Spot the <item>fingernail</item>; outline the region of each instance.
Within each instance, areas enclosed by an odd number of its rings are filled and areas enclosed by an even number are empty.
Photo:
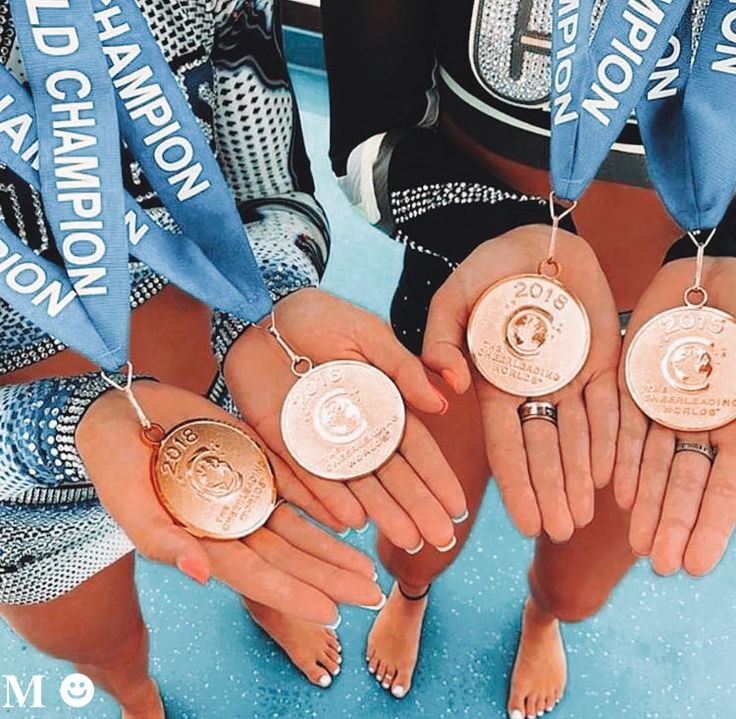
[[[432,384],[432,388],[440,400],[442,404],[441,408],[437,413],[441,415],[445,415],[449,408],[449,402],[442,392],[436,387]]]
[[[517,709],[516,709],[512,711],[511,711],[509,715],[510,719],[524,719],[524,717],[523,712]]]
[[[337,619],[332,623],[323,625],[325,628],[334,630],[338,628],[340,626],[342,619],[341,615],[338,612]]]
[[[351,532],[351,528],[348,528],[342,532],[338,533],[337,536],[343,539],[344,539],[349,536],[350,532]]]
[[[369,528],[370,522],[367,520],[365,524],[360,528],[356,529],[357,534],[363,534]]]
[[[378,575],[377,571],[374,571],[372,579],[375,583],[378,579]]]
[[[403,698],[405,695],[406,691],[403,686],[398,685],[394,685],[392,689],[392,693],[394,697],[399,698]]]
[[[446,545],[442,547],[436,547],[437,551],[444,553],[448,552],[456,546],[457,542],[457,537],[453,536],[452,540]]]
[[[185,575],[202,585],[206,585],[208,583],[210,576],[206,567],[198,560],[191,557],[182,557],[177,560],[177,568]]]
[[[387,601],[387,596],[382,593],[381,598],[377,604],[373,605],[357,605],[362,608],[373,611],[378,611],[382,609],[385,605]]]
[[[329,687],[332,682],[332,678],[327,674],[325,674],[320,677],[319,682],[320,686],[324,688],[325,688]]]
[[[468,519],[469,515],[469,511],[466,507],[466,510],[460,515],[451,518],[451,521],[455,524],[460,524],[464,522]]]
[[[422,539],[421,538],[419,543],[415,548],[405,549],[405,552],[410,555],[415,555],[419,553],[424,547],[424,540]]]
[[[445,369],[441,371],[441,375],[447,384],[456,392],[458,391],[458,379],[456,375],[451,370]]]

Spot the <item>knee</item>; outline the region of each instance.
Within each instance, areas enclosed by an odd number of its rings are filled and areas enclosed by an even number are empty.
[[[570,582],[564,583],[556,582],[544,587],[534,580],[533,573],[530,573],[529,581],[532,595],[538,607],[561,621],[568,623],[574,623],[584,621],[597,613],[607,602],[610,592],[606,589],[592,587],[584,582]]]
[[[142,620],[131,627],[115,641],[101,642],[74,662],[77,666],[86,665],[101,669],[115,669],[125,667],[139,662],[141,658],[147,658],[148,650],[148,631]]]

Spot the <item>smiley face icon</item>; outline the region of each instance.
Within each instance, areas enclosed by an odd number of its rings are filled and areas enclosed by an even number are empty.
[[[74,708],[81,708],[86,706],[92,701],[95,692],[94,685],[91,679],[85,675],[80,673],[77,673],[66,676],[61,683],[59,691],[61,698],[67,706]]]

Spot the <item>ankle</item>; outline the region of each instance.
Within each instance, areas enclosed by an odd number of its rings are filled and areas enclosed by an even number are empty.
[[[403,598],[409,601],[418,601],[426,598],[431,587],[430,583],[417,585],[407,583],[398,579],[396,581],[396,587]]]
[[[123,711],[123,717],[149,717],[159,716],[161,705],[161,701],[159,689],[155,681],[150,677],[134,692],[120,701]]]
[[[524,620],[533,622],[534,624],[541,625],[547,625],[552,624],[558,621],[556,616],[552,613],[545,610],[538,604],[533,595],[530,594],[525,601],[524,610]]]

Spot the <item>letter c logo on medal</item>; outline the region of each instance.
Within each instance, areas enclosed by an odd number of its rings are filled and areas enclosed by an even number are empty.
[[[315,405],[313,412],[313,420],[315,429],[322,438],[333,444],[347,444],[356,440],[362,436],[368,428],[368,423],[358,403],[348,390],[344,388],[338,388],[324,394]]]

